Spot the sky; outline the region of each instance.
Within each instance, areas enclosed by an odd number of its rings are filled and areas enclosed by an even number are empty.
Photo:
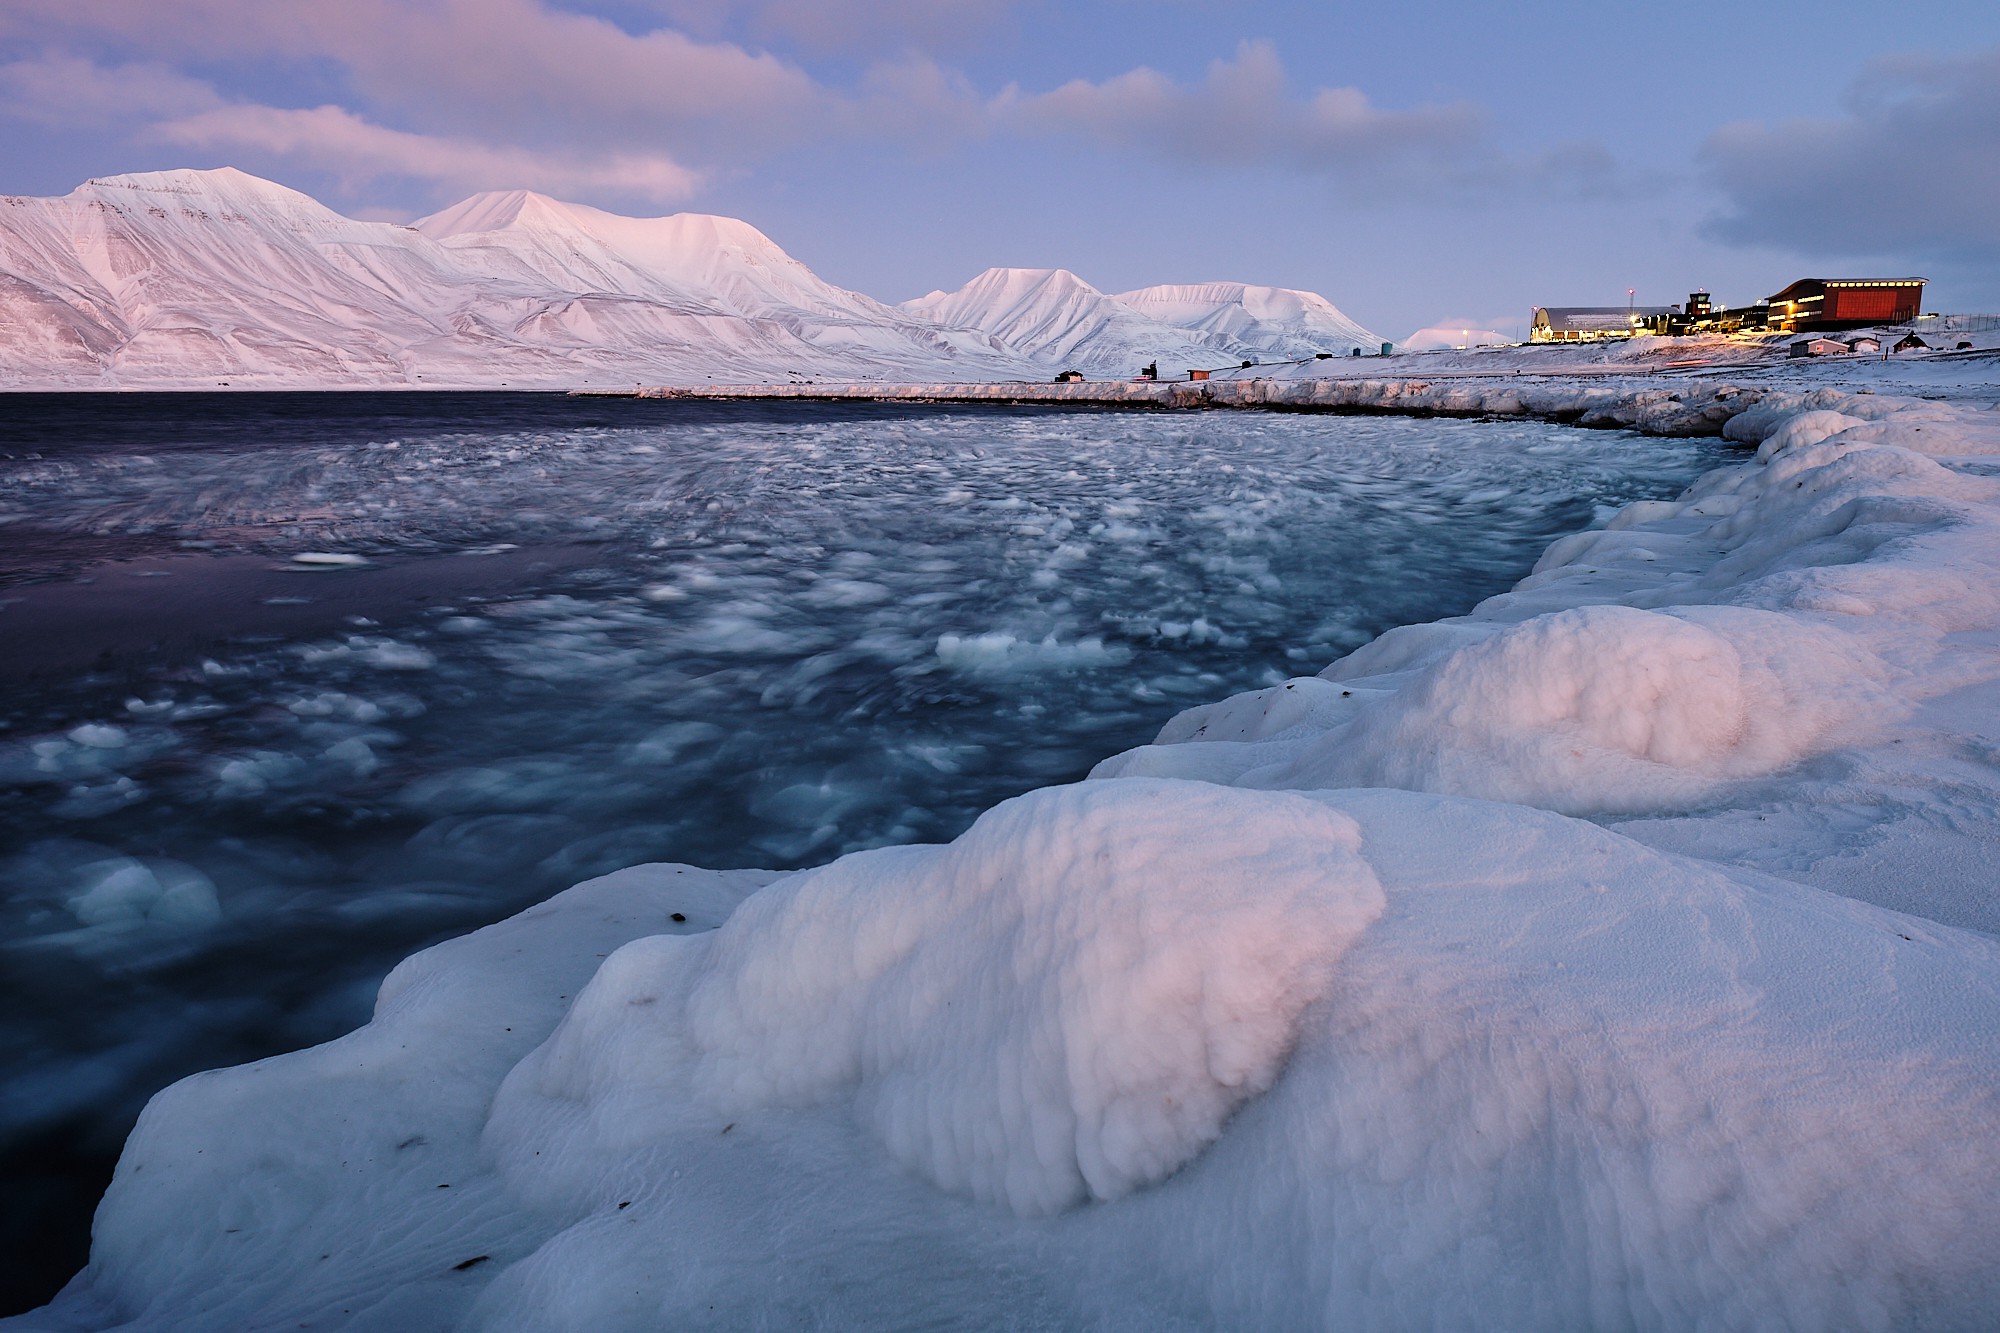
[[[1927,276],[1929,310],[2000,311],[2000,4],[1678,0],[1669,4],[1379,0],[498,0],[5,0],[0,5],[0,194],[61,195],[90,177],[176,167],[235,166],[305,191],[350,216],[407,222],[480,190],[524,187],[633,215],[695,210],[745,218],[828,280],[891,302],[958,286],[988,266],[1065,267],[1110,292],[1157,283],[1232,280],[1316,290],[1386,338],[1429,325],[1520,332],[1533,306],[1677,302],[1698,285],[1731,304],[1768,296],[1799,276]]]

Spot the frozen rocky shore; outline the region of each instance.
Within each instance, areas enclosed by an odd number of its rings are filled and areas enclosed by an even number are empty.
[[[1877,393],[1696,383],[1615,386],[1549,382],[1283,389],[1286,394],[1374,394],[1383,408],[1547,415],[1755,444],[1672,502],[1645,502],[1552,546],[1530,578],[1458,619],[1394,630],[1314,675],[1190,710],[1083,782],[1007,801],[951,845],[875,849],[787,875],[660,865],[623,870],[406,961],[384,984],[373,1023],[326,1046],[186,1079],[153,1099],[98,1214],[92,1263],[52,1306],[8,1327],[63,1328],[1297,1327],[1984,1328],[2000,1310],[2000,941],[2000,411]]]

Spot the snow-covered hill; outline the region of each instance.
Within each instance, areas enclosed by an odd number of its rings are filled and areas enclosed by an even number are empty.
[[[1325,297],[1312,292],[1226,282],[1155,286],[1120,294],[1114,299],[1150,318],[1223,340],[1246,355],[1309,357],[1325,352],[1343,356],[1358,348],[1365,353],[1376,352],[1382,339],[1345,315]]]
[[[0,387],[338,387],[380,385],[553,387],[813,376],[996,378],[1039,370],[983,334],[950,331],[824,282],[745,222],[699,215],[634,220],[524,192],[481,195],[409,227],[347,219],[299,193],[232,169],[149,173],[98,179],[59,199],[0,197]]]
[[[1380,341],[1318,294],[1235,283],[1157,286],[1117,295],[1103,293],[1066,269],[991,268],[954,292],[933,292],[901,307],[946,325],[986,331],[1047,365],[1078,369],[1092,375],[1128,375],[1155,361],[1164,377],[1177,377],[1192,369],[1214,369],[1242,361],[1308,358],[1324,352],[1344,356],[1357,347],[1371,352]]]
[[[1183,373],[1190,368],[1211,366],[1227,352],[1196,333],[1146,317],[1064,269],[991,268],[950,294],[939,290],[900,307],[944,326],[982,330],[1052,367],[1077,369],[1092,375],[1129,376],[1156,359],[1163,374]]]
[[[233,169],[168,171],[99,178],[58,199],[0,196],[0,388],[287,387],[578,387],[838,379],[943,382],[1047,377],[1064,367],[1120,378],[1158,361],[1162,374],[1372,347],[1376,339],[1316,294],[1231,283],[1151,288],[1111,297],[1065,270],[991,269],[962,288],[893,307],[825,282],[747,222],[701,214],[634,219],[520,190],[480,194],[408,226],[348,219],[300,193]]]

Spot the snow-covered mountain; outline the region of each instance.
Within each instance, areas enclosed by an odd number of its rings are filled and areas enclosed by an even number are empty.
[[[1343,356],[1358,348],[1365,353],[1376,351],[1381,339],[1344,314],[1323,296],[1307,291],[1225,282],[1155,286],[1119,294],[1114,299],[1152,319],[1218,338],[1249,353],[1260,352],[1268,356],[1310,357],[1326,351]]]
[[[1304,358],[1324,352],[1345,356],[1355,347],[1370,351],[1380,341],[1318,294],[1235,283],[1159,286],[1116,295],[1105,294],[1065,269],[991,268],[954,292],[939,291],[903,304],[902,309],[954,326],[985,331],[1046,364],[1077,368],[1093,375],[1130,374],[1155,361],[1163,376],[1227,366],[1238,362]]]
[[[937,382],[1045,377],[1062,368],[1123,377],[1156,360],[1163,374],[1369,347],[1375,338],[1313,293],[1229,283],[1153,288],[1110,297],[1066,270],[991,269],[962,288],[893,307],[825,282],[747,222],[700,214],[634,219],[524,191],[483,193],[408,226],[348,219],[294,190],[227,168],[146,173],[94,179],[62,198],[0,197],[0,388],[469,386],[572,387],[823,379]]]
[[[822,281],[749,224],[700,214],[634,220],[524,192],[481,195],[409,227],[347,219],[302,194],[232,169],[149,173],[93,180],[63,198],[0,197],[0,387],[114,387],[450,385],[566,386],[808,377],[993,378],[1039,371],[1014,352],[980,333],[947,330]]]
[[[1093,375],[1130,375],[1157,358],[1163,374],[1212,365],[1221,352],[1200,335],[1146,317],[1064,269],[991,268],[953,292],[936,291],[902,305],[902,309],[945,326],[981,330],[1053,367],[1078,369]]]

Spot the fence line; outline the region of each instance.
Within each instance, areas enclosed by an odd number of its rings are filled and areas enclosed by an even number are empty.
[[[1965,333],[1992,332],[2000,329],[2000,314],[1927,314],[1904,323],[1920,333],[1930,332],[1941,333]]]

